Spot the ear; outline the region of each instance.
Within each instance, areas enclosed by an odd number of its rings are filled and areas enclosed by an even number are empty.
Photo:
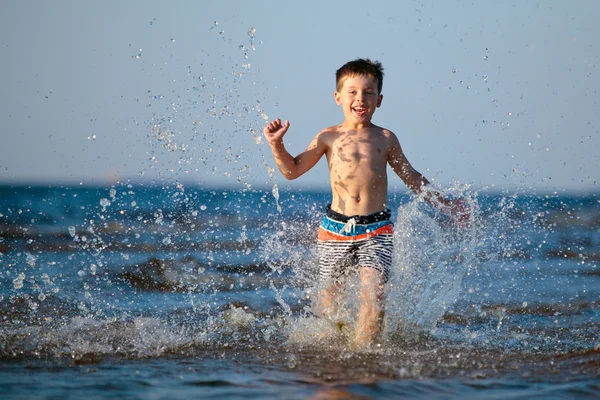
[[[380,107],[383,99],[383,95],[380,94],[378,97],[377,105],[375,106]]]
[[[340,93],[336,91],[335,93],[334,91],[334,97],[337,105],[341,105],[341,93]]]

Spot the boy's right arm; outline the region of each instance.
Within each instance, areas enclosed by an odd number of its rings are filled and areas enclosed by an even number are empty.
[[[283,142],[283,138],[290,125],[286,120],[284,125],[279,118],[269,123],[264,129],[263,132],[272,150],[278,168],[286,179],[292,180],[302,175],[312,168],[319,160],[326,151],[326,146],[322,139],[320,133],[316,136],[305,151],[294,157],[286,150]]]

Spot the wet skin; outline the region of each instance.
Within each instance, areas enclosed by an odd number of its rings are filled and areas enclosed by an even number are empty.
[[[374,77],[357,75],[345,78],[340,91],[334,93],[336,103],[341,106],[345,118],[342,124],[324,129],[315,136],[305,151],[293,158],[283,146],[283,138],[290,125],[288,121],[274,120],[265,127],[264,133],[270,145],[279,169],[286,178],[295,179],[309,170],[325,155],[329,166],[332,195],[332,210],[347,215],[365,215],[384,210],[386,206],[387,192],[387,167],[388,163],[412,191],[416,192],[428,182],[420,173],[413,168],[404,155],[396,135],[390,131],[372,124],[371,119],[375,111],[381,104],[383,97],[377,90],[377,81]]]

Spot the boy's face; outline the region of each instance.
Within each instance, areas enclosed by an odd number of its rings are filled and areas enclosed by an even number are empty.
[[[341,106],[346,120],[350,122],[361,124],[370,122],[375,110],[381,105],[382,95],[378,93],[378,82],[376,78],[368,75],[356,75],[346,77],[342,85],[340,92],[335,92],[334,96],[337,104]]]

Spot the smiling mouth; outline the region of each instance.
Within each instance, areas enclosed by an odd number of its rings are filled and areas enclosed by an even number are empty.
[[[357,115],[361,116],[367,113],[368,109],[364,107],[353,107],[352,109]]]

